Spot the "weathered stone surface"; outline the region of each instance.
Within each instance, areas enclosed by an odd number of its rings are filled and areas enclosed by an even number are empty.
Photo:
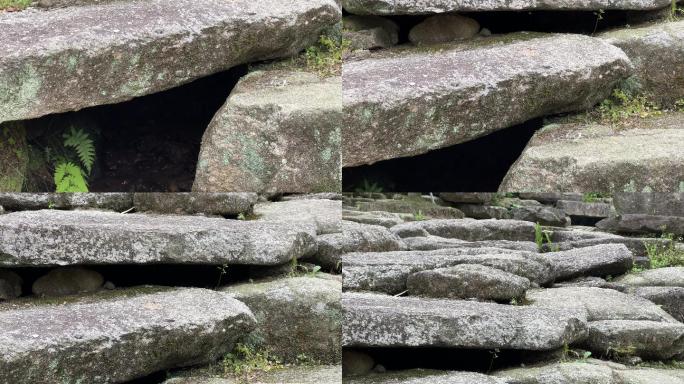
[[[311,200],[315,199],[332,200],[342,200],[343,198],[342,194],[337,192],[322,192],[318,193],[300,194],[287,195],[283,196],[281,200],[283,201],[300,200]]]
[[[575,216],[595,218],[604,218],[610,216],[612,208],[610,204],[599,202],[588,202],[565,200],[560,200],[556,202],[556,207],[564,211],[568,216]]]
[[[541,224],[541,225],[562,226],[566,226],[570,224],[570,220],[566,215],[564,211],[556,208],[545,206],[527,206],[513,207],[510,211],[510,219],[529,221]]]
[[[399,39],[398,35],[399,29],[398,25],[393,21],[389,19],[376,16],[364,16],[350,15],[343,17],[344,37],[351,41],[352,49],[364,49],[387,48],[397,44]]]
[[[314,258],[322,266],[333,269],[339,269],[341,266],[341,255],[346,253],[357,252],[381,252],[406,250],[407,247],[401,239],[386,228],[381,226],[361,224],[348,221],[342,221],[342,233],[328,234],[318,236],[316,240],[318,245],[316,254]]]
[[[35,281],[32,286],[32,292],[36,295],[49,297],[70,295],[74,294],[95,292],[101,288],[104,283],[104,277],[98,272],[78,267],[63,267],[52,270]]]
[[[317,40],[320,30],[339,21],[341,14],[339,5],[333,0],[308,0],[285,4],[278,0],[254,1],[242,0],[223,2],[208,0],[152,0],[117,2],[105,5],[0,14],[0,103],[0,122],[33,118],[53,113],[76,110],[95,105],[115,103],[164,90],[248,62],[292,55]]]
[[[554,270],[554,275],[556,280],[566,280],[577,277],[589,275],[596,276],[619,275],[625,273],[631,269],[633,264],[633,254],[622,244],[604,244],[563,251],[546,253],[540,254],[547,258],[553,266]]]
[[[315,251],[315,226],[306,224],[231,220],[193,216],[175,216],[115,213],[94,211],[68,211],[43,210],[10,213],[0,216],[0,266],[36,266],[90,264],[141,264],[148,263],[276,265],[284,263],[295,257],[301,257]]]
[[[646,299],[660,306],[665,311],[679,321],[684,323],[684,287],[638,287],[632,290],[629,290],[630,293]]]
[[[487,204],[491,202],[497,198],[497,193],[473,192],[450,192],[448,193],[440,193],[439,196],[442,199],[449,202],[457,203],[480,204]]]
[[[356,378],[345,379],[345,383],[350,384],[507,384],[503,380],[482,374],[471,372],[445,371],[418,369],[409,370],[367,375],[367,376]]]
[[[56,8],[76,6],[99,5],[119,1],[131,1],[129,0],[38,0],[35,5],[42,8]]]
[[[680,70],[684,65],[684,21],[677,21],[657,24],[640,28],[625,28],[602,33],[599,37],[620,48],[624,51],[634,64],[635,70],[635,79],[638,84],[638,89],[660,105],[671,106],[676,102],[684,97],[684,75]]]
[[[151,293],[121,291],[115,297],[111,293],[79,302],[56,305],[37,305],[16,309],[0,309],[0,381],[19,384],[45,382],[46,378],[60,382],[123,382],[169,368],[210,362],[229,352],[236,340],[255,327],[255,318],[245,305],[223,293],[202,289],[175,289],[170,291]]]
[[[476,298],[482,300],[509,301],[514,298],[521,298],[530,286],[530,281],[525,278],[487,266],[463,264],[447,268],[442,268],[414,273],[407,278],[407,287],[410,295],[415,296],[462,299]]]
[[[467,301],[388,296],[373,294],[345,293],[341,297],[344,311],[343,346],[384,347],[422,347],[491,348],[534,350],[552,350],[581,338],[585,331],[586,313],[582,311],[557,310]]]
[[[456,204],[455,207],[460,210],[464,213],[466,217],[478,219],[510,219],[511,217],[510,211],[506,208],[500,206],[496,206],[475,204]]]
[[[22,287],[23,281],[19,275],[12,271],[8,270],[0,269],[0,300],[9,300],[18,297],[22,294]]]
[[[129,193],[0,193],[0,205],[11,211],[50,209],[86,209],[90,208],[104,210],[124,211],[134,206],[133,199],[133,194]]]
[[[432,235],[447,238],[452,238],[469,241],[498,240],[529,241],[533,241],[535,232],[534,223],[516,220],[485,220],[463,219],[454,219],[452,220],[431,220],[416,222],[402,223],[391,228],[392,232],[396,233],[399,237],[411,237]]]
[[[429,17],[416,25],[410,30],[409,39],[413,44],[429,44],[444,43],[472,38],[477,35],[480,30],[480,24],[475,20],[471,18],[455,14],[442,14]]]
[[[596,225],[600,229],[614,232],[632,234],[657,233],[673,233],[679,235],[684,235],[684,216],[663,216],[639,214],[624,214],[600,220]]]
[[[643,272],[633,273],[618,277],[614,281],[618,283],[630,286],[654,286],[677,287],[684,287],[684,267],[667,267],[641,271]]]
[[[25,182],[25,178],[29,161],[29,148],[26,140],[25,129],[22,123],[18,122],[10,122],[2,124],[0,121],[0,192],[21,192]]]
[[[520,192],[518,194],[521,199],[535,200],[542,203],[547,204],[554,204],[560,200],[583,201],[583,193],[572,193],[550,192]]]
[[[589,322],[587,337],[583,344],[590,350],[600,355],[609,355],[613,353],[642,357],[646,359],[661,360],[670,359],[684,352],[684,324],[650,321],[615,320]]]
[[[323,383],[338,384],[342,384],[341,369],[339,365],[305,365],[301,366],[288,366],[280,369],[276,369],[266,372],[253,372],[250,383],[257,384],[318,384]],[[240,378],[234,379],[227,379],[190,376],[192,377],[179,377],[166,380],[163,384],[241,384],[245,381]]]
[[[601,384],[623,384],[615,380],[613,369],[605,364],[593,364],[583,361],[581,362],[568,362],[534,367],[515,368],[498,371],[493,373],[494,376],[499,377],[508,384],[552,384],[556,383],[573,384],[582,384],[586,383]]]
[[[576,35],[521,34],[480,39],[469,42],[442,46],[438,49],[410,48],[379,51],[362,60],[352,60],[345,63],[343,82],[344,107],[346,120],[342,146],[344,167],[369,164],[382,160],[416,155],[471,140],[539,116],[588,108],[604,98],[616,82],[629,74],[630,64],[623,52],[599,39]],[[419,74],[414,68],[422,68]]]
[[[561,251],[598,245],[607,244],[622,244],[626,246],[629,251],[635,256],[635,263],[637,257],[644,257],[647,255],[646,244],[656,244],[659,246],[667,246],[670,241],[666,239],[646,238],[616,237],[604,236],[600,236],[595,238],[561,242],[543,245],[543,249],[546,251],[552,250]]]
[[[378,225],[390,228],[405,221],[403,217],[404,215],[395,213],[378,211],[364,212],[344,209],[343,212],[343,216],[344,220],[352,221],[364,224],[374,225]]]
[[[568,287],[564,288],[558,288],[535,290],[528,290],[526,296],[533,306],[538,306],[550,308],[581,309],[588,311],[588,321],[615,320],[646,320],[664,322],[675,322],[672,317],[653,303],[645,299],[609,289],[586,287]]]
[[[340,303],[340,297],[342,289],[341,283],[333,280],[310,277],[293,277],[261,282],[249,283],[226,287],[222,289],[236,299],[246,304],[255,315],[258,325],[255,331],[250,335],[250,339],[257,341],[258,345],[268,349],[277,357],[286,363],[294,363],[303,355],[320,363],[339,363],[341,359],[341,348],[340,339],[342,311]]]
[[[452,248],[480,248],[485,247],[525,251],[532,252],[537,252],[538,250],[536,243],[527,241],[494,240],[476,241],[471,242],[462,240],[438,237],[439,236],[429,236],[425,237],[410,237],[402,239],[410,250],[432,250]]]
[[[211,215],[236,215],[249,212],[257,201],[258,195],[255,193],[136,193],[133,195],[135,208],[139,211],[150,211],[158,213],[194,214],[199,213]]]
[[[283,223],[291,222],[295,224],[299,223],[315,225],[316,231],[319,234],[338,233],[342,231],[341,220],[342,222],[342,203],[339,201],[319,199],[313,199],[311,200],[301,200],[285,201],[269,203],[259,203],[254,206],[254,213],[259,216],[259,220]]]
[[[684,216],[684,192],[678,192],[676,193],[618,193],[613,196],[613,203],[618,214],[641,214],[671,216]]]
[[[540,10],[608,10],[613,9],[636,10],[652,10],[665,7],[670,4],[670,0],[629,0],[616,2],[612,0],[591,0],[587,1],[565,0],[546,0],[542,1],[536,0],[520,0],[516,1],[498,0],[427,0],[423,1],[407,0],[343,0],[342,4],[347,11],[357,14],[397,15],[408,15],[453,12],[505,11]]]
[[[383,211],[395,213],[404,213],[413,215],[420,213],[424,216],[437,219],[441,218],[446,219],[463,218],[464,214],[456,208],[441,205],[419,198],[410,198],[408,199],[384,199],[369,201],[363,201],[357,202],[356,207],[361,211]]]
[[[344,288],[350,290],[364,290],[377,291],[392,294],[397,294],[407,289],[406,282],[409,275],[417,272],[466,264],[476,264],[491,267],[523,277],[540,284],[547,283],[552,280],[553,268],[547,259],[534,254],[495,248],[478,248],[476,249],[450,249],[431,251],[420,251],[369,253],[350,253],[342,256],[342,271]]]
[[[340,77],[320,78],[317,74],[293,70],[268,70],[253,72],[241,79],[222,108],[216,114],[203,136],[193,190],[200,192],[222,192],[226,191],[257,192],[333,192],[341,190],[340,149],[342,109],[342,82]]]
[[[594,191],[603,193],[648,191],[665,192],[679,191],[684,180],[684,154],[681,150],[681,145],[684,141],[684,113],[668,113],[661,116],[631,121],[624,126],[614,127],[597,123],[573,123],[548,125],[535,134],[517,161],[510,169],[499,188],[500,192],[528,191],[543,192],[551,191],[578,192]]]

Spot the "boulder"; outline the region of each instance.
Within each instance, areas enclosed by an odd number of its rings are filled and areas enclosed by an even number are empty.
[[[258,197],[256,193],[135,193],[133,196],[135,206],[137,211],[149,211],[158,213],[179,214],[197,214],[235,216],[241,213],[248,213],[256,202]]]
[[[16,273],[12,271],[8,270],[0,269],[0,300],[8,300],[13,299],[19,297],[22,293],[22,289],[23,281],[21,277]]]
[[[152,0],[148,1],[116,1],[105,5],[63,8],[44,11],[29,11],[0,14],[0,90],[0,122],[29,119],[49,114],[78,110],[91,106],[121,102],[140,96],[159,92],[238,65],[273,58],[291,56],[317,40],[321,30],[338,22],[341,16],[339,4],[333,0],[306,0],[286,5],[278,0],[253,1],[243,0],[220,2],[209,0]]]
[[[451,267],[424,271],[411,274],[407,280],[407,288],[411,296],[419,296],[441,298],[466,299],[473,298],[484,300],[502,301],[507,302],[512,299],[524,297],[525,291],[530,288],[530,281],[526,278],[483,265],[465,264]]]
[[[129,214],[94,211],[71,211],[42,210],[17,212],[0,215],[0,266],[42,266],[92,264],[145,264],[166,263],[189,264],[230,264],[275,265],[310,254],[315,251],[315,228],[312,224],[230,220],[192,216]]]
[[[599,39],[578,35],[555,35],[520,33],[511,35],[476,39],[472,42],[446,44],[427,51],[424,47],[384,50],[375,52],[362,59],[345,61],[343,90],[345,119],[342,144],[343,165],[347,167],[373,163],[381,160],[413,156],[475,139],[494,132],[541,116],[589,108],[606,97],[616,82],[630,74],[630,62],[623,52]]]
[[[12,309],[0,309],[0,382],[19,384],[45,382],[46,378],[60,382],[124,382],[171,368],[212,362],[230,352],[236,340],[254,328],[257,321],[245,305],[223,293],[193,288],[172,289],[160,292],[149,292],[149,287],[122,291],[107,292],[79,301],[60,304],[38,304]]]
[[[78,267],[63,267],[52,270],[35,281],[32,286],[32,291],[35,295],[48,297],[72,295],[74,294],[95,292],[102,288],[104,281],[103,276],[98,272]]]
[[[665,287],[684,287],[684,267],[668,267],[664,268],[658,268],[624,275],[614,279],[614,282],[630,286],[635,286],[640,287],[645,286],[656,287],[654,286]]]
[[[664,216],[640,214],[625,214],[607,218],[600,221],[595,226],[602,230],[621,233],[632,234],[672,233],[678,235],[684,235],[684,216]]]
[[[566,280],[582,276],[596,276],[619,275],[626,273],[632,268],[633,262],[633,254],[622,244],[602,244],[593,246],[572,249],[565,251],[542,253],[541,255],[549,260],[553,267],[555,280]]]
[[[665,311],[677,320],[684,323],[684,287],[649,287],[639,287],[629,290],[630,293],[648,300],[660,306]]]
[[[577,192],[594,191],[604,193],[650,191],[668,192],[679,191],[680,185],[684,180],[684,156],[680,143],[684,142],[684,113],[668,113],[657,117],[630,120],[623,126],[611,126],[598,123],[568,123],[548,125],[535,133],[519,158],[509,170],[499,188],[500,192],[528,191],[543,192],[552,191]]]
[[[654,10],[666,7],[670,4],[670,0],[628,0],[617,2],[610,0],[591,0],[587,1],[567,0],[554,1],[522,0],[511,1],[507,0],[488,0],[484,1],[462,0],[430,0],[426,1],[404,0],[343,0],[342,3],[346,11],[356,14],[399,15],[409,15],[454,12],[512,11],[553,10],[582,10],[587,11],[610,10]]]
[[[357,252],[380,252],[405,250],[407,247],[401,239],[386,228],[381,226],[373,225],[361,224],[349,221],[342,221],[342,232],[338,233],[321,235],[316,238],[317,244],[317,252],[314,257],[317,263],[324,267],[332,269],[339,270],[341,266],[341,255],[346,253]]]
[[[0,193],[0,204],[10,211],[36,210],[47,209],[89,209],[110,210],[122,212],[129,209],[134,206],[133,194],[129,193],[120,193],[115,193]],[[167,197],[171,194],[165,194]]]
[[[643,214],[663,216],[684,216],[684,192],[678,192],[676,193],[618,193],[613,196],[613,204],[618,214]]]
[[[610,216],[612,212],[612,207],[610,204],[601,202],[589,202],[566,200],[560,200],[556,202],[556,208],[557,208],[565,212],[568,216],[595,218],[604,218]]]
[[[397,294],[407,289],[406,283],[409,275],[417,272],[450,267],[463,264],[476,264],[491,267],[523,277],[537,284],[543,284],[551,281],[553,270],[548,260],[523,252],[492,248],[479,248],[475,249],[450,249],[431,251],[419,251],[368,253],[351,253],[342,256],[342,270],[344,289],[349,290],[365,290],[376,291],[391,294]]]
[[[432,250],[452,248],[495,248],[516,250],[532,252],[538,252],[537,243],[525,241],[495,240],[475,241],[467,241],[455,239],[438,237],[439,236],[428,236],[426,237],[410,237],[402,239],[407,246],[409,250]]]
[[[345,383],[352,384],[508,384],[504,381],[484,374],[472,372],[450,371],[444,371],[420,369],[407,370],[367,375],[362,377],[345,379]]]
[[[529,290],[526,296],[531,306],[539,306],[547,308],[568,309],[579,309],[587,311],[587,319],[591,321],[614,320],[643,320],[663,322],[675,322],[673,318],[658,306],[643,298],[608,289],[588,287],[566,287],[560,288]]]
[[[475,20],[471,18],[455,14],[437,14],[439,15],[430,16],[412,28],[409,34],[409,40],[415,44],[429,44],[444,43],[461,40],[470,39],[476,36],[480,30],[480,24]]]
[[[672,106],[678,101],[684,99],[684,75],[680,70],[684,65],[684,21],[675,21],[634,28],[623,28],[603,33],[598,36],[623,50],[634,64],[635,69],[634,78],[636,84],[631,85],[650,99],[663,106]]]
[[[341,208],[342,205],[340,201],[320,199],[314,199],[310,200],[300,200],[259,203],[254,206],[254,214],[258,216],[260,221],[267,221],[281,223],[288,223],[314,225],[316,229],[316,234],[323,234],[338,233],[342,231],[341,221],[342,217]]]
[[[515,220],[485,220],[463,219],[455,219],[451,220],[432,220],[404,223],[395,226],[390,229],[400,237],[411,237],[432,235],[447,238],[451,238],[469,241],[500,240],[525,241],[534,241],[535,229],[534,223],[525,221]]]
[[[0,192],[21,192],[24,186],[29,163],[29,146],[27,145],[25,127],[21,122],[8,122],[3,124],[0,120]]]
[[[399,39],[398,35],[399,31],[399,26],[393,21],[389,19],[376,16],[364,16],[350,15],[343,17],[344,38],[351,41],[352,49],[366,49],[387,48],[397,44]]]
[[[491,349],[554,350],[584,337],[586,317],[585,311],[570,311],[467,301],[388,296],[375,294],[345,293],[341,296],[344,310],[343,345],[347,347],[437,347]]]
[[[320,78],[318,74],[294,70],[283,70],[277,69],[252,72],[240,80],[221,109],[217,112],[203,136],[193,188],[195,192],[222,192],[229,191],[252,192],[291,192],[301,193],[341,191],[340,145],[342,110],[342,82],[340,77]]]
[[[288,277],[274,280],[240,284],[222,288],[222,291],[244,303],[250,308],[257,320],[257,327],[247,339],[259,347],[269,350],[272,355],[286,363],[295,363],[304,356],[318,363],[339,363],[341,356],[340,334],[342,325],[340,299],[342,288],[340,282],[314,277]]]
[[[652,321],[617,320],[589,321],[587,338],[583,343],[590,350],[599,355],[605,355],[618,357],[631,356],[637,356],[651,360],[665,360],[670,359],[684,352],[684,324]]]

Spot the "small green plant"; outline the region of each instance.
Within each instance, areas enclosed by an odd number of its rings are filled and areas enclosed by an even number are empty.
[[[88,192],[88,186],[87,179],[91,173],[95,158],[95,147],[93,141],[87,133],[80,129],[75,129],[72,125],[71,129],[63,134],[63,144],[65,151],[65,156],[59,156],[56,160],[54,175],[54,180],[57,192],[61,193],[66,192]],[[74,153],[68,153],[68,149],[72,149]]]
[[[489,352],[491,356],[490,363],[487,372],[488,373],[492,371],[495,360],[499,357],[500,349],[496,348],[497,349],[489,350]]]
[[[309,69],[317,72],[324,77],[341,73],[343,53],[349,49],[351,42],[340,37],[340,35],[334,34],[329,35],[325,34],[319,37],[318,43],[306,49],[305,54],[306,64]]]
[[[592,203],[597,201],[603,196],[599,193],[584,193],[582,197],[582,201],[586,203]]]
[[[566,342],[563,346],[561,357],[560,361],[564,362],[574,360],[586,360],[591,357],[592,353],[588,351],[572,349]]]
[[[648,242],[644,242],[645,247],[650,261],[651,268],[661,268],[675,266],[684,266],[684,250],[678,249],[675,242],[678,241],[680,242],[684,240],[682,237],[675,237],[675,235],[671,233],[665,233],[661,235],[661,239],[670,240],[665,244],[654,242],[652,243]]]
[[[370,182],[369,180],[365,179],[364,178],[361,185],[356,188],[355,191],[357,193],[382,193],[383,191],[382,187],[378,184],[374,182]]]
[[[422,212],[422,210],[418,210],[418,212],[416,213],[414,213],[413,217],[415,221],[423,221],[427,219],[427,218]]]
[[[219,272],[219,276],[217,281],[216,288],[220,287],[223,279],[226,274],[227,276],[228,270],[228,265],[226,264],[224,264],[220,266],[215,267],[217,268]]]
[[[601,9],[598,10],[594,12],[594,14],[596,17],[596,19],[594,29],[592,33],[592,35],[595,34],[598,29],[598,28],[600,21],[604,19],[605,10]]]
[[[684,112],[684,98],[683,98],[676,101],[675,102],[674,106],[676,111],[680,112]]]
[[[256,348],[242,343],[237,343],[232,352],[228,353],[224,358],[222,362],[223,368],[223,376],[228,377],[234,377],[241,382],[246,383],[252,382],[259,373],[272,371],[283,367],[282,363],[277,359],[269,355],[268,350],[256,350]]]
[[[610,98],[606,99],[599,105],[598,109],[601,120],[615,124],[630,118],[645,118],[653,116],[661,115],[662,111],[653,103],[648,100],[645,96],[641,95],[638,96],[621,89],[614,89]]]
[[[242,221],[246,220],[246,217],[244,213],[239,213],[237,217],[237,220],[244,220]]]
[[[31,4],[33,0],[0,0],[0,11],[4,10],[11,11],[16,11],[23,10]]]

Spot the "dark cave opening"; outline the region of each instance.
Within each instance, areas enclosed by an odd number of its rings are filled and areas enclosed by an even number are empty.
[[[512,165],[516,161],[535,132],[543,126],[543,119],[539,118],[510,128],[504,129],[474,140],[453,146],[432,151],[418,156],[386,160],[373,164],[343,169],[343,191],[348,192],[360,191],[364,185],[375,184],[385,191],[402,192],[426,191],[496,192],[501,182]]]
[[[215,114],[225,102],[239,79],[247,73],[247,65],[242,65],[169,90],[133,99],[122,103],[92,107],[79,111],[47,116],[26,122],[31,160],[24,192],[54,192],[55,185],[53,180],[54,160],[62,150],[63,134],[73,127],[83,130],[95,143],[95,162],[88,180],[89,192],[186,192],[191,190],[202,137],[205,130]]]

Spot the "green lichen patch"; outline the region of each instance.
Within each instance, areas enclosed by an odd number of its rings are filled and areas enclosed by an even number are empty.
[[[0,192],[21,192],[27,170],[28,162],[29,159],[24,126],[20,123],[11,122],[9,123],[0,124]]]

